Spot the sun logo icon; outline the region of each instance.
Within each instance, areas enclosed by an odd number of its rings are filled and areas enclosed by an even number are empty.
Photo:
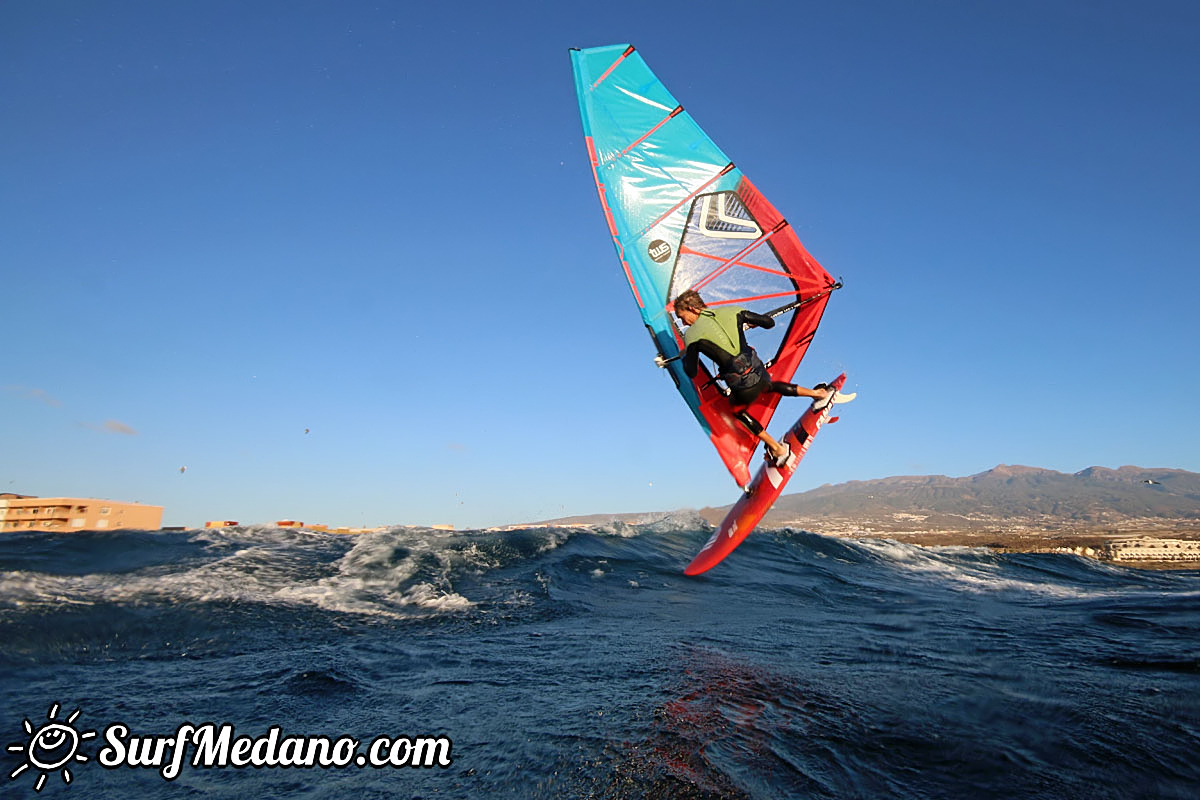
[[[24,730],[30,737],[27,744],[12,744],[7,747],[7,751],[13,753],[24,753],[26,761],[10,774],[10,779],[15,779],[32,766],[39,772],[34,791],[40,792],[50,773],[60,769],[64,783],[70,784],[72,777],[68,765],[74,762],[87,762],[87,756],[77,753],[80,743],[97,735],[95,731],[78,732],[72,725],[81,713],[77,708],[64,722],[55,721],[60,705],[56,703],[50,707],[47,717],[49,722],[36,729],[29,719],[24,719]]]

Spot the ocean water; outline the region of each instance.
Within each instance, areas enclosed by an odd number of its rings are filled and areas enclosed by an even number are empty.
[[[712,530],[695,515],[676,514],[646,525],[461,532],[400,528],[354,537],[255,527],[220,531],[0,534],[0,748],[2,797],[147,798],[1022,798],[1196,798],[1200,786],[1200,572],[1143,572],[1064,555],[1004,555],[968,548],[926,549],[887,541],[834,539],[796,530],[757,531],[722,566],[696,580],[680,572]],[[223,730],[283,762],[279,741],[311,737],[357,742],[357,753],[384,736],[401,766],[234,766],[228,739],[224,766],[194,764],[185,740],[181,767],[167,780],[172,738],[184,724]]]

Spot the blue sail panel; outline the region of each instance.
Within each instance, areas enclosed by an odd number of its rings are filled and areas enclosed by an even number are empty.
[[[726,189],[736,187],[737,175],[720,176],[730,161],[685,112],[677,112],[679,105],[638,54],[625,44],[572,52],[581,111],[591,145],[596,181],[603,191],[617,229],[618,251],[629,263],[646,324],[658,327],[665,310],[675,254],[686,222],[687,209],[680,206],[697,188],[720,178]],[[650,244],[662,240],[672,249],[650,251]]]

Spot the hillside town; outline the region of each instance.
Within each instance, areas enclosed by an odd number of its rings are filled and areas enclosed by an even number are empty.
[[[69,497],[41,497],[11,493],[0,493],[0,532],[25,531],[35,530],[49,533],[118,530],[174,531],[189,530],[186,526],[161,526],[164,506],[91,498]],[[383,527],[360,527],[332,526],[289,519],[280,519],[269,522],[257,522],[252,524],[281,528],[293,528],[319,532],[346,534],[359,534],[387,529]],[[243,524],[235,520],[219,519],[206,521],[202,528],[233,528]],[[451,530],[454,526],[438,524],[430,526],[434,529]]]

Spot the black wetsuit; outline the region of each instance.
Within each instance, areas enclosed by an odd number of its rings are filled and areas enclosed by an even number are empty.
[[[761,424],[746,412],[745,408],[764,392],[770,391],[787,396],[797,396],[796,385],[780,381],[772,381],[765,367],[745,338],[745,325],[767,329],[773,328],[775,323],[772,318],[746,309],[740,309],[737,317],[740,353],[732,354],[711,340],[701,339],[690,343],[684,353],[683,370],[690,378],[696,375],[701,354],[712,360],[717,368],[719,378],[723,380],[730,389],[729,399],[739,420],[757,436],[763,429]]]

